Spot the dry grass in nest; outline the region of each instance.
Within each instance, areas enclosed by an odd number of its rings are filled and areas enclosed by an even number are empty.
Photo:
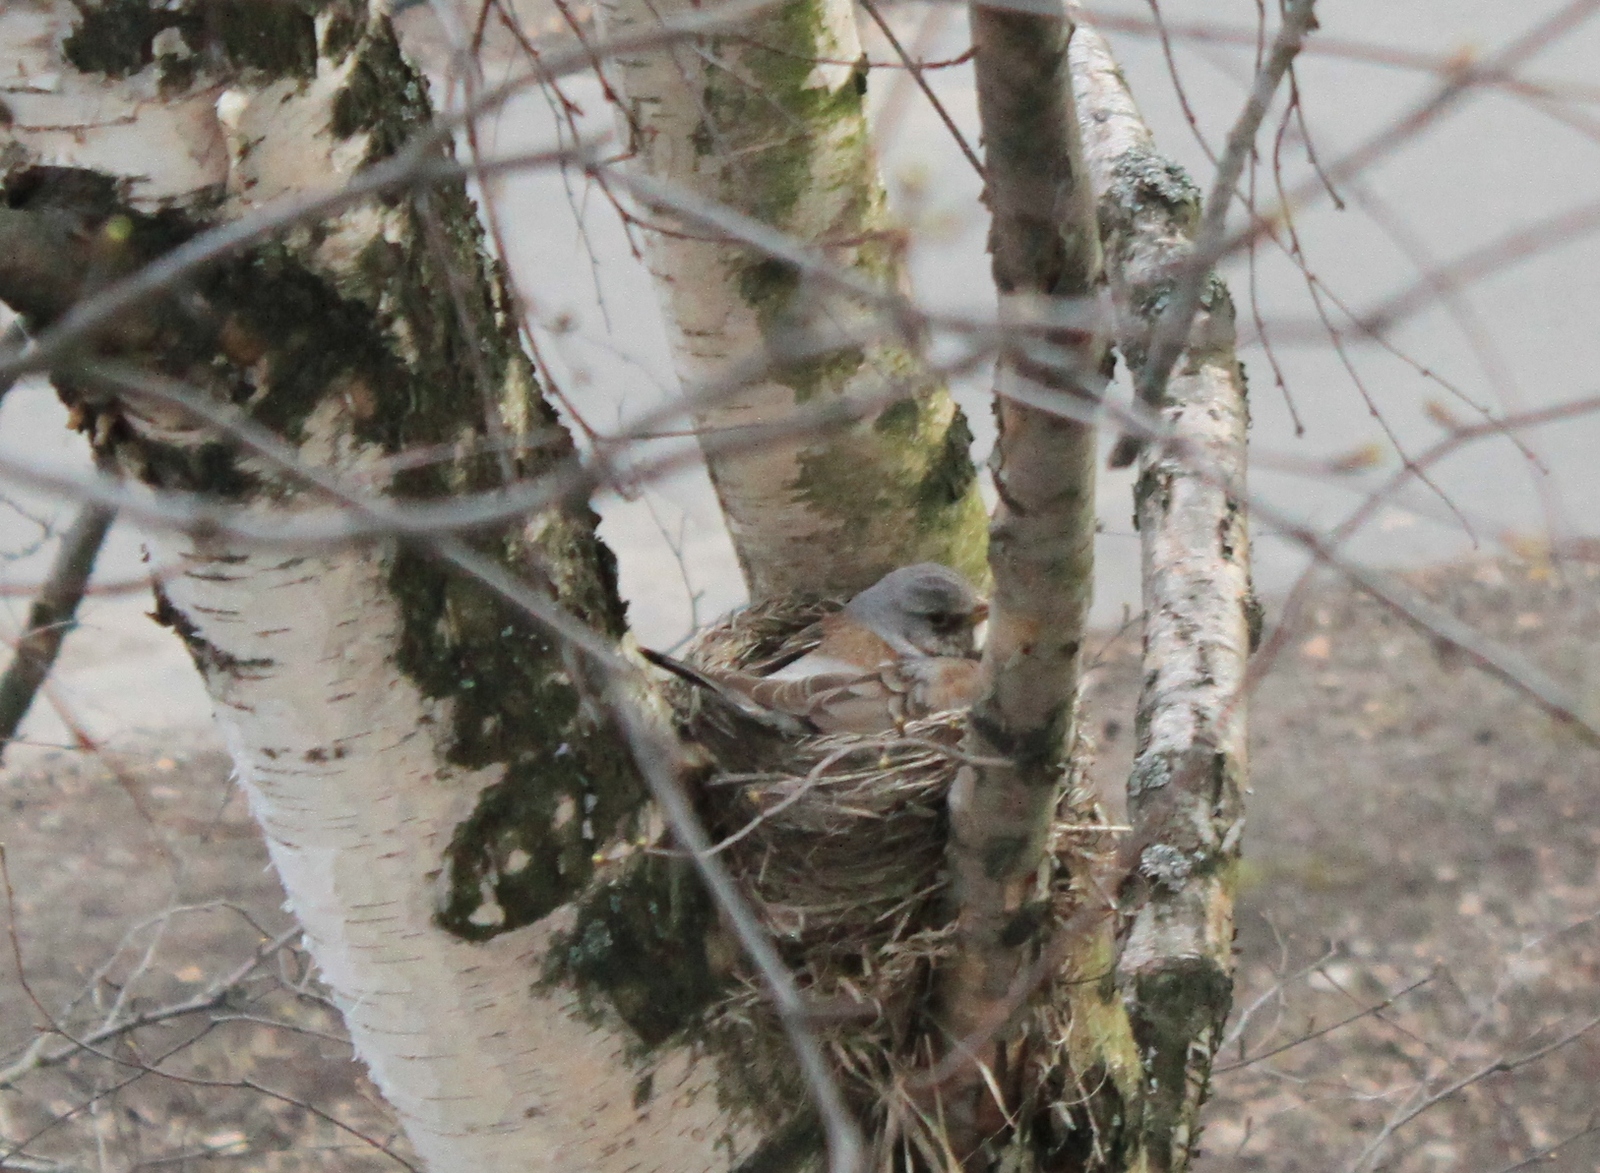
[[[935,1058],[921,1010],[931,992],[934,965],[951,951],[954,937],[946,895],[946,796],[963,762],[964,712],[935,715],[886,735],[837,734],[763,746],[767,758],[708,779],[700,803],[721,853],[820,1012],[815,1024],[860,1103],[881,1112],[906,1108],[905,1076]],[[838,604],[778,602],[751,607],[701,635],[685,654],[690,664],[760,671],[814,641],[813,625]],[[760,986],[752,979],[736,984],[712,1016],[707,1030],[722,1054],[737,1053],[752,1102],[796,1101],[778,1093],[792,1069],[786,1040]],[[1111,837],[1095,829],[1105,822],[1080,785],[1090,751],[1079,743],[1053,842],[1056,866],[1044,892],[1059,919],[1065,918],[1082,899],[1075,877],[1085,876],[1093,853],[1106,847]],[[684,725],[693,731],[701,699],[693,686],[676,681],[669,693]]]
[[[939,925],[946,829],[944,799],[961,761],[962,713],[945,713],[916,722],[899,732],[880,735],[834,734],[778,744],[755,766],[709,779],[702,803],[729,867],[740,877],[776,939],[808,960],[870,952]],[[746,610],[698,637],[687,658],[693,664],[760,669],[780,648],[806,644],[805,631],[832,607],[828,604],[769,603]]]

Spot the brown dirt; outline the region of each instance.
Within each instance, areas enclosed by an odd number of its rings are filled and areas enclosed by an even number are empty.
[[[6,869],[14,896],[15,948],[0,955],[0,1069],[13,1062],[48,1020],[80,1040],[104,1023],[120,996],[134,1013],[200,996],[292,924],[262,845],[220,750],[166,746],[96,756],[63,754],[29,769],[0,773]],[[221,1006],[103,1044],[57,1068],[28,1075],[0,1094],[0,1141],[26,1141],[26,1156],[57,1161],[64,1170],[198,1169],[367,1171],[402,1167],[375,1147],[384,1144],[410,1155],[379,1098],[352,1057],[337,1015],[308,975],[306,958],[291,946],[276,955]],[[53,1169],[12,1156],[0,1168]]]
[[[1219,1060],[1199,1169],[1499,1171],[1532,1159],[1553,1170],[1594,1170],[1600,1158],[1596,1124],[1600,1026],[1525,1064],[1515,1062],[1576,1031],[1600,1012],[1600,892],[1594,857],[1600,838],[1600,752],[1374,604],[1335,584],[1321,589],[1253,702],[1254,785],[1239,914],[1239,1008],[1255,1007]],[[0,774],[0,806],[26,988],[0,951],[0,1068],[13,1060],[48,1014],[80,1036],[98,1026],[119,996],[148,1009],[197,994],[290,922],[223,755],[198,738],[192,746],[136,746],[114,756],[66,755]],[[0,1134],[69,1169],[372,1170],[401,1167],[374,1145],[408,1155],[298,954],[286,949],[223,1007],[113,1042],[0,1093]],[[1600,697],[1600,562],[1554,566],[1538,558],[1443,568],[1412,578],[1428,595],[1584,692]],[[1127,769],[1138,648],[1127,638],[1109,641],[1092,684],[1089,716],[1102,747],[1098,775],[1109,788]],[[1390,1132],[1387,1126],[1447,1088],[1481,1071],[1481,1076]]]
[[[1550,720],[1507,685],[1479,672],[1366,597],[1334,584],[1322,588],[1251,702],[1253,783],[1237,921],[1238,975],[1233,1032],[1244,1009],[1254,1006],[1247,1025],[1218,1058],[1198,1170],[1313,1170],[1500,1171],[1528,1162],[1556,1170],[1595,1170],[1600,1156],[1600,1026],[1519,1067],[1519,1061],[1591,1024],[1600,1013],[1599,752]],[[1490,637],[1514,647],[1592,702],[1600,700],[1600,564],[1535,558],[1442,568],[1412,576],[1410,582]],[[1120,708],[1136,683],[1137,649],[1120,646],[1107,656],[1098,693]],[[1125,776],[1130,733],[1107,728],[1101,704],[1102,763],[1109,778]],[[1402,1125],[1400,1121],[1460,1081],[1469,1081]]]

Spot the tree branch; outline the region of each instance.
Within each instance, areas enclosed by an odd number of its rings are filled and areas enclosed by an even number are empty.
[[[260,945],[249,958],[229,973],[212,982],[206,990],[188,999],[117,1018],[89,1034],[74,1036],[59,1028],[41,1035],[18,1060],[0,1071],[0,1088],[9,1087],[31,1072],[58,1065],[75,1055],[149,1026],[223,1007],[235,996],[260,965],[302,932],[297,925]],[[68,1041],[52,1050],[43,1046],[53,1032],[59,1034]]]
[[[1176,165],[1159,155],[1103,39],[1081,27],[1073,47],[1073,73],[1083,118],[1086,152],[1099,200],[1107,269],[1119,311],[1119,341],[1141,387],[1164,390],[1164,422],[1172,440],[1148,451],[1135,492],[1136,523],[1141,535],[1145,630],[1138,751],[1128,785],[1129,819],[1146,846],[1140,864],[1144,890],[1116,974],[1142,1061],[1145,1104],[1139,1127],[1154,1166],[1174,1170],[1187,1164],[1215,1050],[1231,1004],[1233,871],[1241,834],[1247,755],[1242,687],[1253,635],[1245,501],[1247,412],[1242,371],[1236,358],[1233,306],[1221,281],[1180,283],[1179,302],[1157,319],[1172,272],[1209,274],[1209,262],[1197,244],[1198,191]],[[1167,333],[1181,320],[1187,349],[1173,354]],[[1260,84],[1237,133],[1265,108]],[[1233,187],[1219,178],[1208,212],[1221,207]],[[1220,211],[1198,229],[1220,240]],[[1235,136],[1229,152],[1248,156],[1249,139]]]
[[[903,288],[903,234],[889,216],[864,116],[865,63],[851,7],[831,0],[791,0],[741,27],[739,36],[619,59],[617,77],[625,100],[618,117],[632,148],[627,183],[662,220],[647,233],[648,254],[680,379],[688,385],[720,379],[728,367],[762,351],[780,360],[771,374],[722,403],[696,409],[701,428],[772,417],[800,403],[871,395],[892,379],[907,385],[873,420],[749,453],[707,452],[707,467],[752,597],[761,599],[798,590],[851,595],[898,566],[933,560],[982,577],[984,512],[971,459],[969,426],[922,356],[922,336],[884,337],[865,346],[841,343],[809,363],[787,357],[794,345],[874,315],[886,291]],[[810,280],[814,273],[709,217],[673,207],[687,202],[729,209],[819,258],[846,282]],[[596,13],[610,30],[647,29],[686,7],[689,0],[605,0]],[[651,189],[674,189],[691,199],[655,199]],[[866,297],[838,295],[853,283]]]
[[[484,167],[444,162],[436,153],[465,122],[497,109],[523,91],[589,67],[595,60],[657,48],[720,30],[773,6],[778,0],[732,0],[710,9],[696,10],[632,34],[613,37],[545,56],[532,70],[487,91],[465,109],[438,118],[393,156],[332,189],[277,199],[252,214],[211,229],[163,255],[159,260],[77,302],[69,313],[38,338],[25,358],[0,351],[0,380],[48,367],[84,338],[220,258],[237,252],[289,226],[333,214],[373,195],[412,185],[446,182],[483,173]],[[574,149],[538,153],[511,162],[518,167],[557,163],[589,153],[587,144]]]
[[[1040,389],[1092,405],[1103,383],[1106,341],[1093,330],[1058,329],[1044,340],[1055,362],[1013,338],[997,371],[996,406],[999,428],[994,474],[1000,501],[991,520],[989,560],[995,583],[983,669],[984,693],[971,712],[965,749],[976,756],[1004,759],[1004,765],[964,766],[950,794],[950,856],[959,929],[957,953],[944,975],[942,1024],[951,1039],[967,1039],[988,1024],[1035,953],[1034,933],[1017,928],[1036,899],[1072,725],[1092,582],[1095,438],[1093,423],[1033,407],[1027,400]],[[1101,280],[1100,249],[1068,76],[1067,47],[1074,28],[1063,11],[1045,15],[974,6],[971,15],[991,227],[989,244],[1003,323],[1026,319],[1060,299],[1092,297]],[[951,1143],[965,1159],[995,1130],[983,1121],[984,1063],[965,1066],[963,1080],[945,1085]]]
[[[0,680],[0,759],[10,743],[56,659],[67,632],[73,628],[76,611],[85,592],[99,552],[116,514],[114,510],[98,504],[82,505],[63,537],[48,579],[31,605],[25,631],[16,644],[13,658]]]
[[[1147,345],[1141,345],[1134,390],[1139,400],[1152,408],[1160,403],[1170,374],[1188,343],[1191,325],[1211,286],[1212,268],[1227,250],[1226,220],[1242,170],[1254,150],[1255,137],[1282,80],[1299,51],[1302,40],[1315,25],[1314,0],[1291,0],[1269,55],[1258,72],[1247,103],[1229,133],[1198,227],[1192,231],[1193,251],[1182,257],[1175,282],[1159,316],[1152,313]],[[1143,443],[1135,436],[1124,435],[1111,456],[1111,467],[1126,467],[1135,461]]]

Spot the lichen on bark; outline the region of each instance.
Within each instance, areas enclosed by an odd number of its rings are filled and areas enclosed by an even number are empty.
[[[1135,524],[1141,535],[1146,623],[1142,686],[1135,722],[1136,758],[1128,785],[1129,820],[1143,849],[1121,897],[1131,919],[1115,975],[1141,1060],[1136,1129],[1148,1168],[1173,1171],[1187,1166],[1198,1140],[1198,1115],[1232,995],[1232,913],[1248,766],[1243,688],[1245,662],[1255,639],[1244,494],[1247,409],[1243,371],[1235,354],[1234,307],[1224,283],[1209,275],[1181,357],[1154,404],[1175,441],[1145,451],[1134,495]],[[1182,170],[1159,155],[1104,41],[1088,29],[1073,46],[1072,68],[1081,106],[1119,318],[1118,341],[1136,375],[1144,363],[1153,327],[1176,292],[1172,276],[1189,258],[1199,220],[1198,192]]]

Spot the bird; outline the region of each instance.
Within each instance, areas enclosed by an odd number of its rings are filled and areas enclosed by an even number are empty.
[[[789,642],[791,647],[751,670],[689,665],[647,648],[643,653],[652,663],[721,698],[758,723],[785,736],[841,733],[874,734],[893,731],[922,716],[969,706],[980,688],[975,630],[988,614],[988,605],[971,583],[956,571],[937,563],[922,563],[894,570]]]

